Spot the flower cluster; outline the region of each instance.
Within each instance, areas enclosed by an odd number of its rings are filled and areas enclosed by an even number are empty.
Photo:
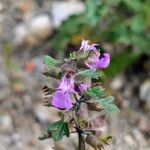
[[[107,112],[108,113],[118,112],[119,109],[112,103],[115,97],[108,96],[103,87],[99,86],[97,78],[98,80],[101,76],[102,69],[107,68],[110,63],[110,54],[106,52],[102,54],[99,49],[96,48],[98,44],[93,44],[86,40],[82,40],[81,46],[79,51],[72,53],[69,58],[62,61],[55,60],[55,59],[49,56],[45,56],[44,62],[47,66],[47,71],[43,74],[51,78],[52,82],[53,82],[54,77],[57,82],[56,87],[49,84],[44,87],[44,91],[46,96],[46,106],[51,106],[61,110],[63,115],[61,120],[53,123],[49,123],[46,134],[39,139],[46,139],[52,137],[56,141],[61,140],[64,135],[68,136],[73,132],[77,132],[79,136],[79,150],[85,150],[84,142],[87,143],[96,149],[101,149],[104,145],[108,143],[112,136],[103,136],[103,133],[100,129],[104,124]],[[97,115],[93,116],[93,110]],[[104,111],[103,115],[101,115],[100,111]],[[94,83],[92,82],[95,78]]]
[[[74,75],[70,76],[67,77],[66,73],[62,78],[60,84],[55,93],[53,97],[52,104],[54,107],[62,109],[68,109],[72,108],[73,105],[72,104],[71,96],[74,92],[75,94],[74,85],[75,84],[74,77],[75,77]],[[81,45],[80,50],[82,50],[87,53],[91,51],[95,51],[94,52],[93,56],[89,57],[85,63],[90,69],[94,69],[105,68],[109,66],[110,61],[110,57],[109,53],[104,53],[102,57],[100,59],[100,52],[94,47],[99,44],[92,44],[90,45],[88,40],[82,40],[82,41]],[[81,83],[77,85],[80,87],[78,88],[82,91],[84,91],[88,88],[87,83]]]

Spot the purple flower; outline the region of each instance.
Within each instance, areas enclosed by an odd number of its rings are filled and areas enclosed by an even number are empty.
[[[58,88],[58,90],[62,90],[64,92],[73,93],[74,91],[74,77],[67,77],[65,76],[67,75],[63,76],[60,84]]]
[[[87,83],[82,83],[78,84],[78,86],[81,92],[82,92],[86,91],[88,87]]]
[[[97,63],[98,68],[107,68],[109,66],[110,62],[110,54],[108,53],[104,53],[103,56]]]
[[[60,91],[56,91],[53,97],[52,101],[52,105],[56,107],[56,108],[65,109],[71,109],[73,105],[72,106],[72,101],[70,97],[70,94],[66,92],[65,94],[61,89]]]
[[[95,53],[92,57],[88,58],[88,62],[86,62],[86,65],[91,69],[100,69],[107,68],[109,66],[110,62],[110,54],[108,53],[104,53],[102,57],[103,58],[98,58],[100,57],[100,53],[97,51],[95,51]]]
[[[96,50],[95,46],[99,44],[89,44],[89,42],[91,41],[82,39],[80,50],[82,50],[83,48],[84,52],[89,52],[87,51],[94,50],[95,51]]]
[[[71,94],[75,92],[74,89],[74,81],[73,77],[69,77],[69,78],[65,75],[62,79],[60,84],[52,99],[52,105],[56,107],[56,108],[65,109],[71,109],[73,105],[72,106]]]

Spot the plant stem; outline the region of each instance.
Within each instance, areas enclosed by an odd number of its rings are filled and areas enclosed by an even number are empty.
[[[85,150],[85,143],[83,134],[80,132],[78,132],[78,142],[79,140],[78,145],[78,150]]]
[[[80,127],[77,121],[76,117],[75,112],[78,108],[79,107],[81,106],[77,105],[76,106],[74,112],[74,117],[73,118],[75,125],[76,131],[78,134],[78,150],[85,150],[85,142],[83,134],[83,131]],[[76,96],[75,94],[75,96],[77,103],[79,103],[81,99],[78,100]]]

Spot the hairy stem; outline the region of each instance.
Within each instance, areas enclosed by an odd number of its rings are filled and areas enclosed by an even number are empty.
[[[85,144],[84,137],[82,133],[78,131],[78,142],[79,140],[78,145],[78,150],[85,150]]]

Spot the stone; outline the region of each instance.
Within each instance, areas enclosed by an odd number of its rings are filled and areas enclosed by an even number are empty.
[[[39,14],[41,15],[31,17],[23,22],[17,25],[14,30],[14,42],[13,40],[14,45],[21,45],[26,44],[26,43],[30,45],[34,45],[38,44],[38,42],[48,37],[52,32],[52,24],[50,18],[47,14]]]
[[[137,129],[133,129],[132,131],[133,135],[134,136],[136,141],[138,142],[140,148],[141,147],[146,147],[147,146],[147,142],[142,133]]]
[[[53,122],[57,121],[61,118],[58,117],[57,111],[53,110],[48,107],[42,106],[41,102],[40,104],[37,104],[34,108],[35,117],[42,123]]]
[[[52,31],[52,25],[50,19],[50,17],[49,16],[45,14],[41,14],[41,15],[34,17],[31,21],[29,25],[30,29],[30,32],[34,35],[41,39],[43,39],[47,37]]]
[[[29,32],[27,28],[27,25],[26,27],[24,23],[20,23],[19,26],[18,24],[14,30],[14,35],[15,33],[14,37],[15,35],[14,39],[14,43],[17,45],[21,44],[25,42],[29,34]]]
[[[52,10],[51,12],[52,16],[52,20],[54,27],[58,28],[61,25],[62,21],[66,20],[68,17],[74,14],[79,14],[85,11],[85,6],[83,2],[75,1],[54,1],[56,2],[52,2]]]
[[[150,80],[147,80],[141,85],[140,90],[140,99],[144,101],[149,101],[150,103]]]
[[[137,143],[136,142],[131,135],[126,135],[124,139],[127,144],[132,147],[137,147]]]
[[[124,83],[124,81],[123,76],[119,75],[115,77],[111,83],[111,88],[115,90],[118,90],[122,88]]]
[[[13,126],[13,122],[11,116],[7,114],[3,115],[1,115],[0,118],[0,128],[1,126],[0,130],[4,131],[8,131],[9,130],[10,131],[11,130]]]

